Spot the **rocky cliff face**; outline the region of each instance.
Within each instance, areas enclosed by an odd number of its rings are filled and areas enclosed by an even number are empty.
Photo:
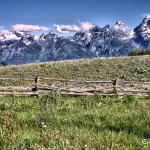
[[[135,42],[136,42],[141,45],[141,46],[143,49],[150,48],[150,16],[146,16],[140,25],[138,26],[134,29],[135,37]]]
[[[108,57],[112,56],[115,57],[122,56],[126,56],[130,50],[137,49],[145,49],[150,48],[150,15],[144,18],[141,24],[134,29],[129,29],[123,22],[119,21],[113,26],[107,25],[105,27],[101,28],[95,25],[93,28],[88,31],[84,32],[80,32],[76,33],[73,37],[69,38],[61,37],[51,32],[46,35],[42,34],[41,36],[33,36],[27,33],[23,32],[15,32],[11,34],[0,35],[0,62],[5,62],[9,64],[20,64],[37,62],[50,61],[66,60],[73,59],[87,58],[98,57]]]
[[[99,57],[103,56],[104,57],[109,57],[111,56],[116,57],[121,56],[125,56],[129,53],[127,52],[134,49],[145,49],[150,48],[150,24],[149,26],[150,18],[148,17],[146,17],[141,24],[134,29],[133,30],[128,28],[125,24],[120,21],[116,22],[117,23],[113,26],[107,25],[105,27],[101,28],[97,26],[96,26],[93,28],[88,32],[84,32],[76,33],[73,38],[76,42],[88,48],[95,56]]]

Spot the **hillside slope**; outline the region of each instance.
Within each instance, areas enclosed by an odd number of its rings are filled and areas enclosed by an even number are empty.
[[[82,60],[66,61],[55,62],[43,63],[38,63],[26,65],[12,65],[5,67],[0,67],[0,77],[32,77],[36,75],[43,77],[65,78],[76,79],[100,80],[108,80],[116,78],[128,80],[146,80],[144,81],[150,80],[150,56],[133,56],[135,57],[114,58],[105,58],[87,59]]]

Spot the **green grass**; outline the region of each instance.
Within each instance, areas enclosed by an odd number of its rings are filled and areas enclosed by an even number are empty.
[[[109,98],[103,98],[96,95],[92,97],[63,97],[55,93],[51,93],[38,99],[27,97],[11,97],[4,96],[0,97],[0,150],[29,149],[39,150],[43,149],[70,150],[70,149],[75,150],[81,149],[86,150],[118,150],[122,149],[129,150],[149,150],[150,144],[142,144],[142,139],[150,139],[150,103],[149,99],[144,99],[140,100],[134,96],[128,95],[121,99]],[[26,77],[31,78],[36,75],[43,77],[65,78],[74,79],[101,80],[111,80],[117,78],[127,80],[137,80],[150,81],[150,56],[145,56],[141,57],[136,57],[119,58],[99,59],[89,59],[85,60],[69,61],[50,63],[45,63],[25,65],[0,67],[0,77],[19,77],[23,78]],[[31,82],[27,82],[22,80],[23,81],[0,81],[1,86],[31,85]],[[52,84],[60,84],[60,83],[48,82]],[[61,83],[62,86],[66,86],[66,83]],[[69,83],[68,86],[76,86]],[[41,81],[44,83],[49,81]],[[77,86],[85,86],[80,84]]]
[[[58,62],[54,62],[35,64],[26,65],[14,66],[0,67],[0,77],[26,77],[33,78],[33,76],[38,75],[42,77],[66,78],[75,79],[99,80],[109,80],[119,78],[119,79],[130,80],[139,80],[150,81],[150,66],[149,68],[150,60],[150,56],[134,56],[136,57],[117,58],[99,59],[101,58],[93,59],[82,60],[70,61]],[[10,85],[10,84],[14,85],[31,84],[31,82],[20,81],[20,82],[13,81],[5,82],[0,81],[1,86],[2,85]]]
[[[146,145],[142,144],[142,139],[150,139],[150,100],[140,100],[132,96],[127,96],[121,99],[114,99],[98,97],[99,96],[91,97],[61,97],[60,95],[53,93],[53,94],[36,99],[27,97],[18,98],[10,97],[0,97],[0,149],[4,150],[5,149],[39,149],[46,148],[44,149],[69,150],[73,149],[78,150],[78,149],[91,150],[109,150],[114,149],[118,150],[122,149],[139,150],[148,150],[150,147],[150,145]],[[44,122],[43,129],[41,124]]]

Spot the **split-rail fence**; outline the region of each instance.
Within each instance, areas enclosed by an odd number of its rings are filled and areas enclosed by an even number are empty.
[[[32,78],[0,78],[0,91],[0,95],[9,95],[20,96],[25,95],[36,96],[37,98],[41,95],[45,94],[49,94],[51,92],[57,92],[62,95],[84,96],[90,96],[94,95],[105,96],[121,97],[125,95],[133,95],[141,97],[150,97],[150,82],[138,81],[127,81],[119,79],[116,79],[107,81],[99,80],[95,81],[87,80],[77,80],[67,79],[53,78],[49,78],[36,76]],[[8,86],[1,84],[2,81],[8,81],[19,82],[17,81],[32,82],[29,86]],[[68,83],[69,86],[72,82],[72,86],[74,84],[79,85],[74,87],[67,86],[63,87],[53,84],[47,84],[49,83],[45,80],[52,82],[51,83],[55,82],[64,83]],[[83,83],[84,85],[83,87],[81,86]],[[88,85],[87,88],[85,85]],[[44,83],[42,82],[40,81],[44,81]]]

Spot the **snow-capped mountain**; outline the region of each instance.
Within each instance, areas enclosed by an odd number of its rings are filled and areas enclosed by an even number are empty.
[[[127,55],[128,51],[137,48],[139,49],[140,48],[139,44],[135,43],[133,39],[134,38],[134,34],[133,30],[128,28],[125,24],[120,21],[118,21],[114,26],[106,25],[105,27],[101,28],[97,26],[96,26],[89,31],[89,33],[76,33],[73,38],[76,42],[86,47],[91,51],[93,52],[95,56],[101,57],[101,56],[105,57],[114,56],[123,56]]]
[[[116,57],[121,56],[126,56],[130,50],[137,49],[145,49],[150,48],[150,16],[146,16],[140,25],[133,29],[128,28],[123,22],[119,21],[113,26],[107,25],[102,28],[96,25],[88,31],[82,32],[78,32],[72,37],[62,37],[50,32],[46,35],[43,34],[39,36],[34,36],[28,33],[24,32],[15,32],[3,35],[0,35],[0,62],[5,62],[11,64],[20,64],[37,62],[50,61],[64,60],[73,59],[87,58],[98,57],[108,57],[112,56]]]
[[[42,34],[41,36],[37,37],[31,35],[26,33],[15,32],[8,36],[3,35],[1,36],[0,45],[0,62],[5,62],[9,64],[20,64],[37,62],[48,61],[53,61],[71,59],[89,58],[93,57],[93,54],[85,47],[81,45],[76,42],[59,36],[51,32],[46,35]]]
[[[133,30],[129,28],[121,21],[117,21],[116,24],[111,28],[115,30],[113,31],[117,31],[116,32],[121,34],[121,38],[126,39],[132,38],[134,35],[134,34]]]

